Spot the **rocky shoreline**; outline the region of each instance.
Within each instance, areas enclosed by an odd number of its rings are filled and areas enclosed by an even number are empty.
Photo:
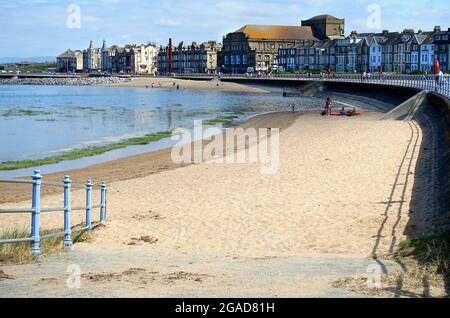
[[[63,86],[84,86],[107,85],[116,84],[130,81],[130,78],[110,77],[79,77],[75,78],[38,78],[16,79],[0,79],[0,84],[7,85],[40,85]]]

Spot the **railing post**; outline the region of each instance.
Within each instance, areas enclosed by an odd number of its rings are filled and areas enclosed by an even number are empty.
[[[71,249],[73,245],[72,239],[71,236],[72,232],[71,227],[71,180],[69,176],[65,176],[64,181],[64,230],[65,232],[64,245],[66,249]]]
[[[92,229],[92,189],[93,185],[91,180],[88,180],[86,184],[86,225],[89,231],[93,230]]]
[[[107,186],[105,181],[102,181],[101,186],[101,200],[100,219],[100,223],[103,225],[106,219],[106,192]]]
[[[40,256],[40,220],[41,206],[40,208],[41,191],[42,177],[39,170],[35,170],[32,178],[34,182],[32,190],[32,226],[31,235],[33,239],[32,247],[32,251],[36,259],[39,260]]]

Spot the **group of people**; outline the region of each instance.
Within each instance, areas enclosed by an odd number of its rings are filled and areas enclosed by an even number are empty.
[[[353,116],[357,115],[356,108],[354,108],[350,111],[348,111],[344,108],[346,107],[342,107],[339,113],[333,114],[332,102],[331,98],[327,98],[326,102],[325,103],[325,108],[323,112],[320,114],[323,116],[330,116],[334,115],[345,116]]]

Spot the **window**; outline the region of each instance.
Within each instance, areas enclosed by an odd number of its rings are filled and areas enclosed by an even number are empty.
[[[449,38],[448,35],[444,35],[442,38],[442,40],[447,41],[448,41]]]
[[[436,36],[435,39],[436,41],[440,41],[441,40],[441,36]]]
[[[247,63],[248,65],[248,56],[247,55],[243,55],[242,58],[242,64],[246,65]]]

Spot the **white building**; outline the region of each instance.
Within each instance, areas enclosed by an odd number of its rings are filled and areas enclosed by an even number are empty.
[[[141,74],[155,74],[157,71],[157,60],[159,49],[155,44],[149,44],[145,45],[141,45],[133,49],[133,55],[132,60],[134,73]]]
[[[96,48],[93,47],[93,43],[91,40],[89,48],[83,52],[83,68],[85,72],[88,71],[86,72],[96,71],[101,69],[101,54],[100,49]]]

